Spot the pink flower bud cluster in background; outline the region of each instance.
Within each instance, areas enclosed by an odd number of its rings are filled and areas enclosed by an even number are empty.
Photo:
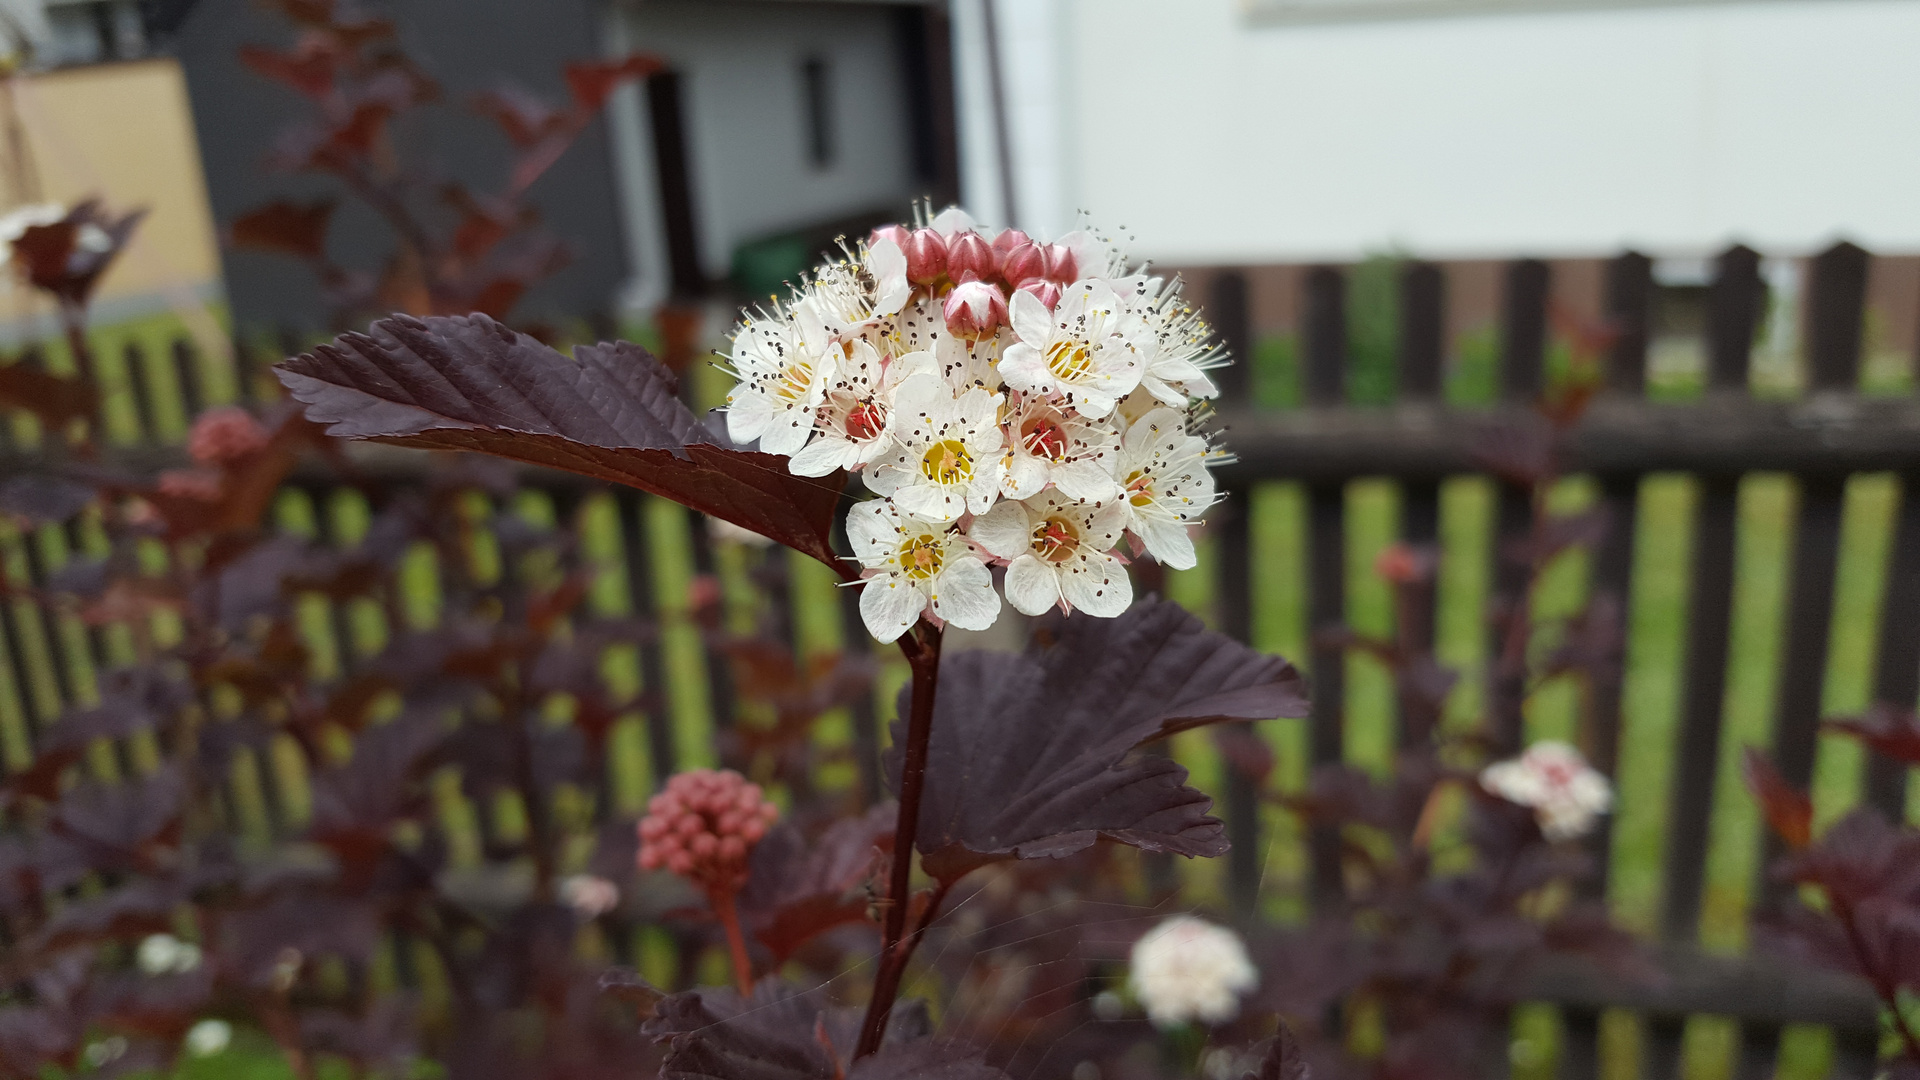
[[[915,286],[926,287],[944,299],[942,311],[949,333],[972,342],[990,338],[1009,321],[1008,307],[1013,291],[1030,291],[1050,311],[1059,303],[1063,287],[1074,282],[1079,268],[1074,253],[1067,245],[1037,243],[1019,229],[1002,230],[990,241],[973,228],[947,234],[933,227],[914,228],[891,225],[874,230],[868,243],[891,241],[905,254],[907,279]]]
[[[188,440],[188,450],[193,462],[203,466],[227,465],[263,451],[269,443],[269,433],[252,415],[240,408],[228,406],[212,409],[202,413],[194,422]]]
[[[664,869],[688,879],[708,890],[731,893],[746,883],[748,855],[779,815],[778,807],[765,797],[760,787],[733,771],[700,769],[681,773],[671,778],[665,789],[650,800],[647,814],[637,826],[641,844],[637,863],[644,870]]]

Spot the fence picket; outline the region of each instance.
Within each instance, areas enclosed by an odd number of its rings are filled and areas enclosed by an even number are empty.
[[[1346,487],[1343,481],[1308,485],[1308,545],[1311,706],[1309,750],[1312,766],[1339,764],[1344,760],[1345,651],[1325,639],[1325,632],[1346,624]],[[1318,266],[1304,280],[1303,329],[1306,397],[1309,405],[1326,406],[1345,403],[1347,355],[1344,278],[1338,269]],[[1316,824],[1311,837],[1312,893],[1318,906],[1325,908],[1341,900],[1341,840],[1337,829]]]

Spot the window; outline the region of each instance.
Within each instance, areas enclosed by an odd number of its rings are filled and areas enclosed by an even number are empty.
[[[135,0],[64,0],[47,5],[46,12],[49,40],[37,44],[36,60],[40,65],[52,67],[139,58],[148,52],[139,8]]]
[[[802,98],[804,130],[808,160],[814,168],[826,168],[832,165],[835,157],[830,66],[826,59],[810,56],[801,63]]]

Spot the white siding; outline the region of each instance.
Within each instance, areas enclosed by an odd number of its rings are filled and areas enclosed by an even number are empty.
[[[1771,250],[1810,250],[1842,236],[1878,250],[1920,250],[1920,4],[1910,0],[1791,0],[1308,24],[1253,18],[1237,0],[999,0],[1003,55],[1056,56],[1070,88],[1010,110],[1023,223],[1048,228],[1064,208],[1086,209],[1097,223],[1132,234],[1141,253],[1185,264],[1341,258],[1399,248],[1434,256],[1599,253],[1634,244],[1659,253],[1708,250],[1737,239]],[[1051,127],[1068,132],[1065,161],[1021,157],[1021,142]]]

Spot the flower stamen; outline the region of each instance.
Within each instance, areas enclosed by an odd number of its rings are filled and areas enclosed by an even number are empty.
[[[961,484],[970,481],[973,475],[973,457],[962,441],[957,439],[948,439],[933,444],[925,451],[921,465],[922,474],[929,480],[942,485]]]

